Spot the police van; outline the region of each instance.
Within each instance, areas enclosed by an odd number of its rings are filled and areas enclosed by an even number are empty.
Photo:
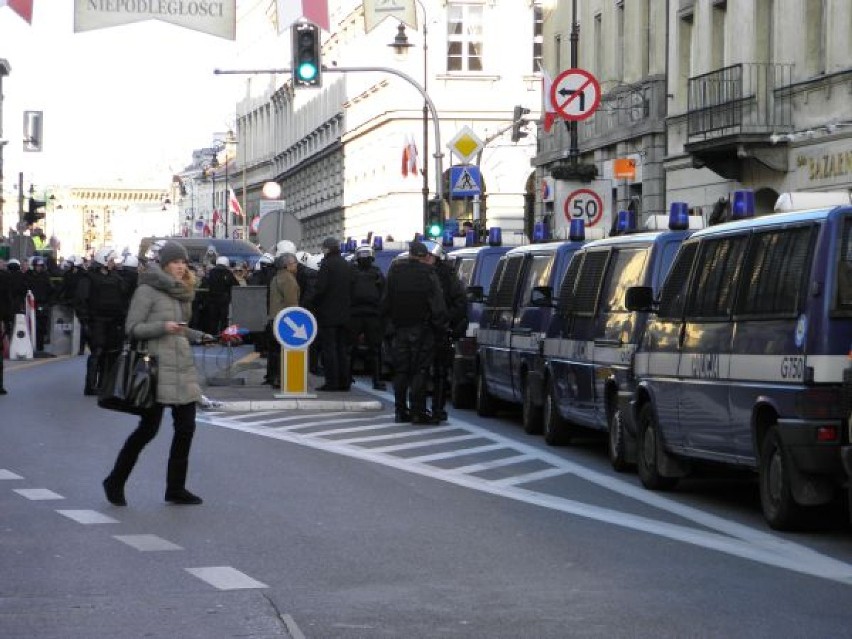
[[[571,239],[513,248],[500,259],[480,318],[477,339],[478,358],[476,363],[477,375],[475,402],[477,413],[482,416],[492,415],[499,401],[522,406],[522,422],[525,431],[532,434],[540,432],[541,420],[540,409],[532,403],[527,387],[528,376],[539,360],[541,343],[553,309],[555,296],[572,256],[584,243],[584,234],[582,220],[572,226]]]
[[[814,514],[814,507],[830,503],[846,479],[841,462],[841,447],[849,447],[850,437],[841,405],[843,375],[852,341],[852,206],[838,206],[753,217],[753,193],[746,191],[733,194],[732,221],[699,231],[684,242],[657,299],[649,286],[628,290],[628,307],[637,311],[654,311],[635,359],[637,386],[632,403],[638,438],[637,468],[643,485],[651,489],[670,489],[698,460],[757,470],[763,515],[773,529],[796,529]]]
[[[455,249],[447,253],[447,259],[454,267],[466,291],[468,326],[465,336],[456,340],[454,347],[455,352],[451,376],[451,402],[455,408],[469,408],[473,406],[475,398],[477,343],[477,335],[485,298],[484,292],[489,288],[500,258],[513,247],[503,244],[500,229],[495,227],[490,230],[488,244]]]
[[[590,242],[575,253],[559,293],[559,303],[547,329],[543,344],[541,378],[533,380],[533,401],[540,399],[542,407],[541,421],[546,443],[553,445],[566,444],[580,432],[577,427],[608,432],[609,461],[616,470],[624,470],[635,458],[635,431],[625,413],[633,392],[633,356],[645,328],[648,313],[629,311],[625,305],[625,292],[629,287],[642,285],[656,291],[663,281],[681,244],[693,231],[690,226],[701,227],[701,217],[689,216],[687,203],[673,203],[668,222],[669,231],[633,232],[633,212],[619,211],[616,236]]]
[[[141,240],[138,255],[140,259],[145,259],[150,248],[154,245],[168,241],[172,241],[182,245],[187,251],[190,263],[201,264],[214,264],[217,257],[227,257],[232,267],[246,262],[250,271],[263,254],[257,246],[247,240],[216,238],[190,238],[178,236],[176,237],[146,237]]]

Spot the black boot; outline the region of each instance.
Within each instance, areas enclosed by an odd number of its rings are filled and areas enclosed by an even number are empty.
[[[112,504],[118,506],[126,506],[127,504],[124,494],[124,482],[116,478],[111,474],[102,481],[107,500]]]
[[[184,488],[185,484],[189,462],[185,459],[170,459],[168,463],[167,476],[167,487],[165,495],[165,500],[172,503],[183,505],[198,505],[203,503],[202,499]]]
[[[382,378],[382,361],[381,354],[380,352],[375,355],[372,364],[372,368],[373,388],[377,390],[386,390],[386,385]]]

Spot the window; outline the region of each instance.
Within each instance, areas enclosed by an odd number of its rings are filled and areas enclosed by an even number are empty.
[[[699,255],[691,299],[686,312],[692,318],[711,320],[726,319],[731,315],[738,276],[747,240],[745,236],[704,241]]]
[[[799,227],[755,234],[750,248],[743,279],[741,297],[737,305],[737,315],[795,315],[807,282],[812,241],[812,227]]]
[[[465,288],[471,284],[471,279],[475,262],[475,257],[471,257],[469,258],[464,258],[457,260],[456,269],[460,280]]]
[[[500,278],[495,277],[492,283],[488,298],[488,306],[494,308],[513,308],[515,290],[517,286],[521,268],[523,264],[523,256],[509,258],[504,260],[504,267]]]
[[[557,306],[557,311],[561,314],[565,315],[571,311],[573,304],[575,287],[578,274],[583,262],[585,253],[580,252],[576,252],[572,258],[567,269],[560,287]]]
[[[843,222],[842,239],[838,264],[837,307],[846,310],[852,310],[852,217],[846,217]]]
[[[532,72],[538,72],[544,68],[543,63],[543,9],[540,2],[536,2],[533,6],[533,40],[532,63]]]
[[[602,27],[602,17],[601,13],[596,13],[593,18],[593,57],[594,55],[593,68],[597,76],[601,78],[603,69],[603,50]]]
[[[697,243],[683,245],[677,255],[661,291],[658,314],[660,318],[675,319],[682,318],[686,299],[687,284],[698,245]]]
[[[682,13],[679,21],[677,38],[678,37],[677,47],[678,57],[677,61],[678,67],[676,79],[676,90],[675,94],[678,105],[683,108],[687,107],[688,93],[688,81],[691,74],[692,61],[693,57],[692,52],[693,15],[691,11]]]
[[[805,0],[806,57],[806,69],[809,75],[817,75],[826,73],[826,0]]]
[[[595,310],[602,280],[610,251],[602,250],[588,252],[580,270],[571,309],[573,313],[580,315],[593,315]]]
[[[615,8],[616,16],[615,58],[616,65],[615,74],[617,80],[621,82],[625,81],[625,62],[624,58],[625,54],[625,13],[623,1],[617,3]]]
[[[539,286],[547,286],[549,282],[554,261],[554,255],[537,255],[532,257],[519,299],[521,306],[529,306],[531,293],[533,288]]]
[[[483,9],[482,5],[457,4],[448,5],[448,48],[447,65],[448,71],[482,71],[483,41]]]
[[[711,9],[712,13],[711,22],[711,69],[719,69],[725,66],[725,34],[726,2],[716,2]]]
[[[628,287],[642,285],[648,254],[648,249],[632,249],[618,249],[614,251],[610,263],[608,276],[601,298],[601,312],[626,312],[625,301],[625,294]]]

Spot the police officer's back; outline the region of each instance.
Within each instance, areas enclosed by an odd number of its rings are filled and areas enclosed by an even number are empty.
[[[385,385],[381,378],[382,367],[381,346],[384,331],[380,316],[380,303],[383,297],[386,282],[384,275],[379,267],[374,264],[374,252],[370,246],[362,246],[355,250],[355,259],[352,265],[353,279],[350,331],[356,343],[359,336],[363,334],[367,349],[365,365],[372,371],[374,389],[384,390]]]
[[[429,254],[425,245],[420,242],[411,242],[409,257],[393,265],[388,274],[387,291],[382,306],[383,314],[393,327],[393,342],[394,386],[396,421],[427,424],[436,422],[426,411],[426,380],[432,361],[435,332],[446,331],[446,309],[439,280],[433,268],[426,263]],[[409,388],[411,393],[410,410],[408,400]]]

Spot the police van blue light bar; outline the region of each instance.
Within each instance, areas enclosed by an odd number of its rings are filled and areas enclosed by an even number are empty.
[[[476,246],[476,233],[474,229],[470,229],[466,231],[465,238],[465,247]]]
[[[689,228],[689,210],[688,203],[684,202],[672,202],[670,206],[669,221],[668,225],[670,230],[685,230]]]
[[[454,235],[452,230],[444,229],[442,236],[442,242],[443,246],[453,246],[453,241]]]
[[[738,190],[733,193],[731,208],[731,217],[735,220],[753,217],[755,212],[755,204],[754,191],[750,189]]]
[[[500,227],[491,227],[488,232],[488,242],[489,246],[500,246],[502,243],[502,231]]]
[[[585,240],[585,224],[583,219],[572,219],[569,228],[569,238],[571,241],[578,242]]]
[[[383,250],[383,240],[381,236],[375,236],[373,239],[373,244],[372,244],[374,251],[379,251]]]
[[[533,229],[533,233],[532,242],[542,242],[546,241],[550,239],[550,233],[548,225],[546,221],[535,222]]]
[[[635,230],[636,224],[635,212],[627,210],[619,210],[617,216],[616,229],[617,233],[626,233]]]

